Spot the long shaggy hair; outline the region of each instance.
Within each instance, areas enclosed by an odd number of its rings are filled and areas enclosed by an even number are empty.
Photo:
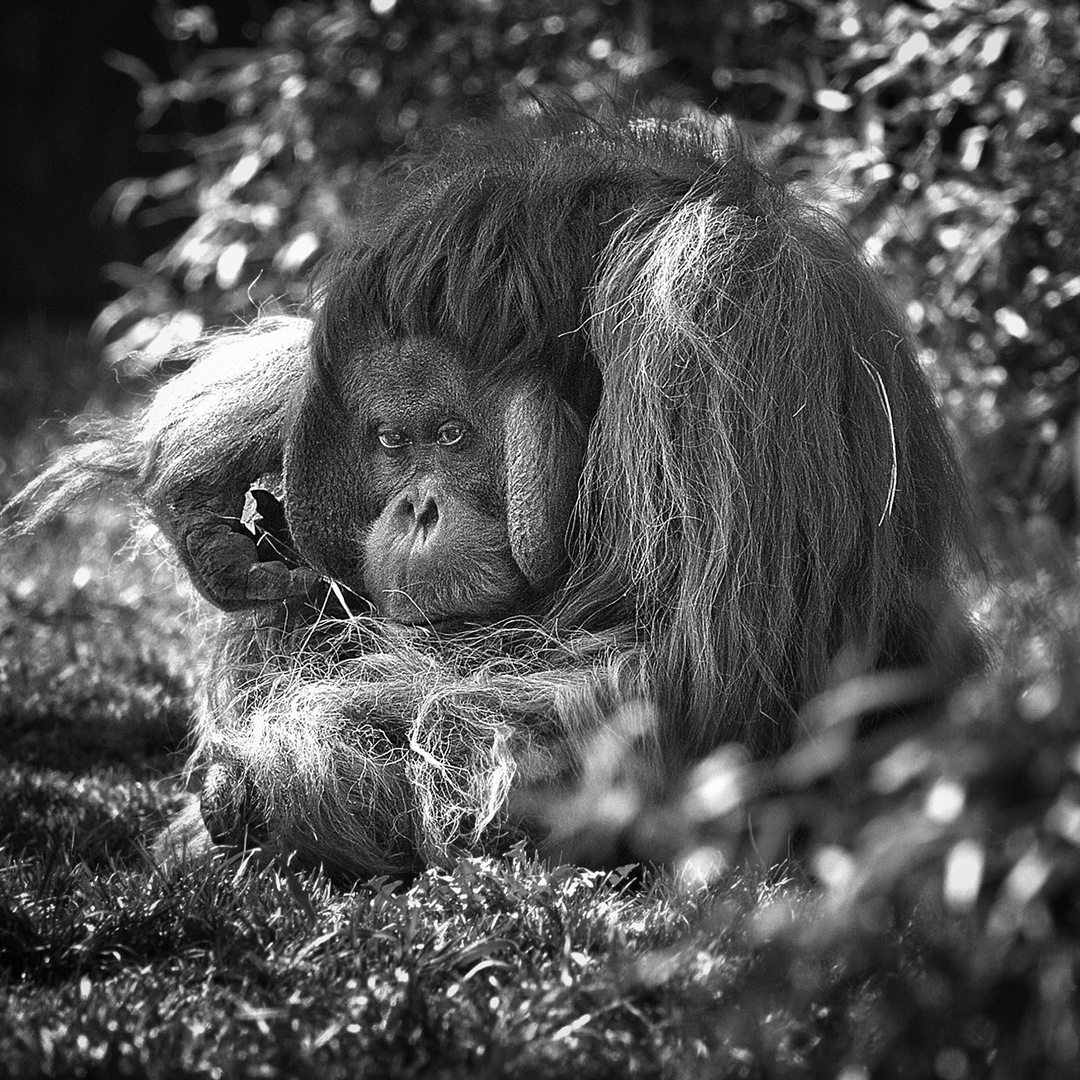
[[[371,342],[418,336],[450,342],[467,363],[494,379],[539,378],[562,406],[541,441],[538,468],[557,469],[565,422],[587,429],[584,460],[566,538],[567,566],[540,604],[496,624],[447,632],[385,623],[329,580],[268,633],[247,612],[226,617],[207,679],[194,761],[225,767],[223,804],[263,843],[324,863],[341,876],[403,871],[538,836],[528,792],[571,788],[589,774],[588,755],[614,738],[635,791],[658,797],[689,763],[729,740],[772,755],[793,741],[801,706],[825,686],[837,655],[857,653],[867,670],[932,662],[939,613],[971,541],[965,501],[951,446],[903,326],[841,228],[824,213],[795,199],[727,130],[680,122],[597,123],[548,119],[523,128],[458,134],[391,167],[362,209],[356,238],[322,270],[310,319],[265,320],[207,342],[196,365],[165,386],[142,416],[72,450],[35,484],[40,519],[102,481],[122,483],[174,541],[182,535],[186,508],[199,502],[234,513],[251,485],[281,491],[283,454],[299,397],[317,386],[330,400],[339,370]],[[633,702],[646,702],[649,722],[624,723]]]

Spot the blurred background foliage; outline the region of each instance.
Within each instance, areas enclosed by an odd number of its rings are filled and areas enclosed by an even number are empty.
[[[172,240],[142,264],[114,263],[108,272],[122,294],[102,312],[94,328],[110,359],[151,363],[207,327],[302,303],[313,264],[349,230],[351,206],[380,162],[423,131],[451,122],[533,109],[537,99],[569,99],[591,109],[613,102],[733,115],[779,164],[850,221],[871,260],[891,277],[966,445],[983,508],[1008,518],[1040,513],[1073,530],[1078,524],[1077,366],[1080,355],[1080,5],[1056,0],[930,0],[924,3],[796,0],[293,0],[248,26],[249,46],[218,49],[215,7],[155,0],[156,23],[173,52],[176,76],[160,80],[139,58],[113,52],[109,63],[138,79],[144,128],[182,127],[183,161],[160,175],[114,184],[108,199],[116,223],[175,223]]]

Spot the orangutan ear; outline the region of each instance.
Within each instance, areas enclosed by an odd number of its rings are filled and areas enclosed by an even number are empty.
[[[533,383],[512,393],[505,414],[505,453],[507,480],[507,526],[512,555],[534,591],[546,593],[565,566],[567,558],[566,541],[567,527],[576,501],[586,442],[585,425],[567,404],[561,401],[549,386]]]

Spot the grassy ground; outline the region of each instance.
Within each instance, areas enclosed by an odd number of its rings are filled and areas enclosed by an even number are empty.
[[[713,1021],[730,1012],[751,955],[732,928],[774,884],[737,881],[722,898],[659,878],[542,868],[520,852],[504,861],[465,862],[449,873],[430,872],[407,886],[381,879],[344,894],[317,876],[229,859],[194,874],[162,874],[146,855],[153,835],[186,800],[182,769],[200,650],[199,621],[210,616],[152,549],[138,544],[126,509],[105,502],[79,509],[30,538],[4,541],[0,578],[0,1076],[172,1076],[539,1075],[687,1075],[700,1068],[742,1071],[754,1043]],[[7,498],[64,437],[58,424],[39,425],[33,414],[79,407],[95,380],[63,357],[30,336],[39,353],[31,392],[10,397],[9,420],[25,410],[3,443],[0,498]],[[774,1025],[776,1047],[793,1065],[813,1047],[794,1020]],[[29,377],[9,369],[9,390]]]
[[[0,991],[0,1075],[201,1076],[508,1075],[691,1075],[702,1065],[737,1072],[752,1050],[718,1014],[731,1012],[751,955],[734,928],[745,912],[779,886],[738,882],[720,897],[665,880],[537,867],[522,853],[500,862],[464,862],[451,873],[428,873],[407,887],[380,879],[344,894],[317,876],[229,860],[196,874],[161,874],[146,856],[146,844],[185,797],[179,775],[198,645],[188,597],[154,556],[130,551],[130,530],[123,513],[105,504],[71,516],[41,536],[7,545],[0,577]],[[794,1018],[776,1026],[777,1049],[795,1063],[813,1047]]]
[[[1016,644],[1008,678],[974,688],[943,719],[894,738],[890,751],[866,767],[843,755],[802,766],[802,780],[756,806],[750,845],[719,811],[700,848],[705,860],[727,852],[730,871],[680,879],[626,870],[607,875],[537,865],[522,851],[498,861],[469,861],[405,884],[379,879],[343,893],[315,874],[227,859],[192,873],[161,872],[146,855],[154,833],[187,798],[181,774],[206,612],[152,551],[136,545],[124,508],[101,504],[79,510],[29,539],[5,543],[0,568],[0,1076],[520,1077],[871,1076],[1076,1076],[1080,1053],[1076,983],[1080,960],[1080,679],[1069,675],[1080,605],[1067,566],[1032,571],[1013,601],[1032,629]],[[808,861],[825,887],[812,891],[798,875],[748,871],[736,856],[790,825],[818,834]],[[29,421],[52,401],[52,389],[18,397],[28,415],[3,442],[0,499],[62,436]],[[63,391],[77,408],[97,383],[89,374]]]

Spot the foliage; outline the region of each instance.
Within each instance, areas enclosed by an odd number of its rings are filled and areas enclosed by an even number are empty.
[[[778,979],[824,1007],[842,983],[866,986],[868,993],[837,1035],[836,1049],[856,1076],[1071,1076],[1080,1062],[1076,980],[1080,959],[1080,675],[1074,660],[1080,645],[1080,616],[1075,578],[1045,564],[1033,580],[1012,588],[998,615],[1010,629],[1004,643],[1010,659],[1001,670],[954,694],[946,709],[919,714],[868,739],[853,739],[852,714],[861,711],[859,696],[872,700],[897,693],[894,675],[843,684],[807,712],[807,739],[779,761],[732,770],[729,757],[720,761],[727,792],[719,818],[708,814],[709,798],[692,794],[687,805],[697,810],[698,847],[691,847],[686,870],[699,875],[769,857],[769,844],[799,835],[822,891],[795,904],[783,894],[753,914],[753,932],[762,947],[747,990],[765,997]],[[715,793],[717,774],[705,762],[698,773]]]
[[[117,219],[126,220],[140,207],[190,220],[178,240],[143,267],[113,267],[124,294],[102,314],[97,327],[113,360],[144,348],[139,364],[156,363],[171,347],[220,322],[249,318],[258,308],[302,304],[311,267],[349,228],[350,208],[379,162],[418,133],[451,121],[531,108],[534,95],[563,97],[594,108],[601,99],[691,100],[734,112],[788,163],[817,177],[819,195],[854,223],[870,259],[891,276],[965,440],[983,504],[1004,514],[1046,512],[1068,526],[1077,520],[1077,357],[1080,353],[1080,231],[1073,183],[1080,144],[1080,4],[1055,0],[969,0],[921,5],[850,0],[836,4],[682,2],[473,0],[361,3],[356,0],[309,0],[281,6],[247,50],[199,49],[170,82],[157,83],[129,58],[123,65],[143,78],[141,95],[148,127],[175,109],[220,104],[225,122],[186,141],[192,162],[162,177],[127,181],[112,193]],[[172,38],[214,37],[211,10],[158,0],[162,24]]]
[[[588,104],[619,79],[635,76],[649,61],[639,42],[618,16],[619,0],[543,0],[414,0],[366,4],[343,0],[307,0],[279,8],[249,50],[201,50],[171,82],[159,83],[128,57],[115,60],[141,77],[144,123],[152,127],[171,107],[216,101],[224,104],[226,121],[218,130],[188,138],[191,163],[158,178],[125,181],[111,193],[118,221],[149,203],[165,213],[194,219],[175,242],[143,268],[115,267],[113,273],[126,292],[100,316],[99,330],[113,338],[107,352],[115,358],[145,348],[143,363],[198,335],[202,328],[276,304],[300,304],[312,264],[348,229],[353,202],[378,164],[416,131],[476,115],[526,108],[535,94],[558,92]],[[210,8],[179,8],[167,0],[158,0],[162,20],[171,36],[214,35]]]
[[[1080,219],[1074,181],[1080,157],[1080,5],[1052,0],[879,5],[848,0],[822,8],[817,33],[836,50],[812,92],[820,117],[803,131],[814,148],[836,163],[836,177],[862,194],[854,215],[870,254],[898,280],[914,330],[948,381],[947,402],[969,442],[979,491],[998,511],[1047,512],[1063,523],[1078,525],[1075,451],[1078,365],[1080,361]]]
[[[706,1062],[724,1071],[739,1066],[742,1054],[708,1018],[726,991],[736,990],[749,956],[725,949],[722,936],[685,930],[701,916],[701,898],[627,884],[622,875],[543,869],[519,856],[506,862],[466,861],[450,872],[427,872],[408,887],[378,878],[342,896],[318,876],[234,861],[212,865],[203,876],[163,876],[120,854],[97,871],[60,854],[53,867],[1,858],[0,909],[6,914],[0,954],[7,981],[7,1005],[0,1023],[0,1048],[8,1075],[58,1075],[97,1069],[100,1074],[167,1077],[252,1074],[274,1077],[381,1075],[589,1077],[687,1075]],[[672,949],[682,939],[695,949]]]
[[[69,770],[126,764],[135,757],[158,770],[179,768],[179,753],[187,730],[199,646],[187,616],[191,598],[177,590],[174,576],[167,573],[153,549],[134,550],[130,519],[119,508],[105,504],[76,511],[30,538],[1,537],[5,551],[0,578],[0,757],[39,767]],[[29,469],[56,440],[36,441],[28,437],[7,464]],[[15,491],[0,469],[0,504]]]

